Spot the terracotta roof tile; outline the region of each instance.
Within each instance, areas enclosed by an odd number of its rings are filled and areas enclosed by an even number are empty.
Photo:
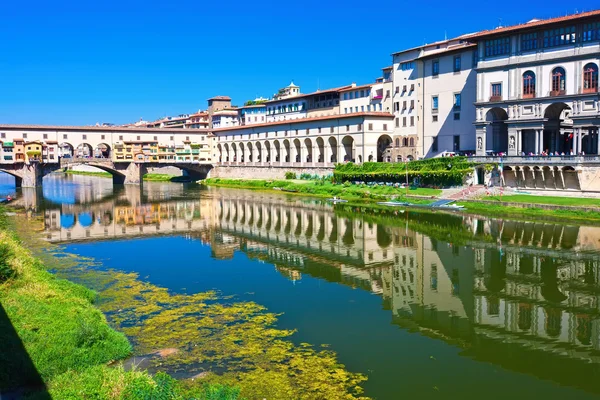
[[[586,12],[542,20],[533,20],[527,23],[510,26],[478,32],[474,34],[467,36],[470,39],[506,33],[536,27],[552,24],[571,21],[596,16],[600,16],[600,10],[594,10],[592,11]]]
[[[189,133],[191,132],[196,133],[208,133],[208,130],[203,128],[195,129],[173,128],[166,127],[162,128],[134,127],[107,127],[85,126],[66,126],[44,125],[36,125],[0,124],[0,130],[40,130],[63,131],[88,131],[111,132],[127,133],[132,132],[145,132],[147,133],[158,132]]]

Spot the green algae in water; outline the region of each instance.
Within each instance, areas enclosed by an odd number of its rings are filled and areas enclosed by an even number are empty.
[[[134,345],[134,352],[139,355],[154,353],[162,349],[174,349],[167,357],[154,357],[150,359],[149,370],[202,378],[186,380],[185,385],[193,386],[207,383],[240,386],[242,397],[250,399],[313,399],[317,398],[336,399],[365,399],[361,385],[367,379],[364,375],[347,371],[338,361],[335,353],[323,347],[319,349],[305,343],[296,345],[289,339],[295,331],[276,328],[278,316],[256,302],[236,302],[230,297],[213,292],[190,294],[171,294],[168,290],[143,281],[137,274],[111,270],[102,270],[100,265],[92,259],[80,257],[66,253],[59,247],[51,245],[28,235],[21,235],[28,239],[28,244],[57,274],[89,287],[98,293],[97,305],[106,315],[111,324],[127,335]],[[27,224],[19,224],[20,229],[28,229]]]

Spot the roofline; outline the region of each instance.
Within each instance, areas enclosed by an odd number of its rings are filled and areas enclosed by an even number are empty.
[[[459,46],[455,48],[447,49],[434,53],[421,56],[416,59],[416,60],[420,60],[438,57],[441,55],[447,54],[451,54],[459,51],[472,48],[477,46],[477,44],[473,43],[469,43],[462,46]]]
[[[317,91],[305,94],[301,94],[294,96],[287,97],[283,99],[275,100],[270,100],[264,103],[266,104],[270,104],[276,102],[286,101],[292,99],[306,97],[323,94],[323,93],[338,92],[347,89],[351,87],[351,85],[345,85],[345,86]]]
[[[348,89],[343,89],[339,91],[340,93],[343,92],[350,91],[358,89],[362,89],[368,87],[370,88],[371,87],[377,84],[378,83],[371,83],[369,84],[365,84],[352,87],[346,88]]]
[[[523,30],[541,27],[553,24],[559,24],[575,20],[583,19],[600,16],[600,9],[591,11],[568,15],[567,16],[551,18],[528,23],[519,24],[491,30],[487,30],[475,33],[465,37],[470,40],[473,39],[477,39]]]
[[[167,127],[161,128],[135,127],[107,127],[85,126],[70,126],[48,125],[31,125],[9,124],[0,124],[0,130],[29,130],[52,131],[87,131],[110,132],[119,132],[123,133],[130,132],[163,132],[186,133],[192,132],[203,133],[208,133],[211,132],[207,129],[200,128],[196,129],[172,128]]]
[[[307,122],[320,121],[351,118],[356,117],[365,117],[369,116],[393,119],[395,115],[385,112],[360,112],[356,113],[342,114],[337,115],[320,117],[306,118],[293,119],[259,124],[243,125],[238,126],[213,129],[213,133],[216,134],[234,130],[250,129],[259,127],[263,127],[285,125]]]

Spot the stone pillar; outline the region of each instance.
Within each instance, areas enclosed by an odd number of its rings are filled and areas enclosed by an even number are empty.
[[[39,163],[32,163],[28,165],[24,163],[21,169],[20,180],[18,176],[15,180],[17,187],[37,187],[42,185],[43,173],[42,168]]]
[[[540,154],[539,147],[540,146],[539,141],[539,136],[537,128],[534,132],[535,132],[535,142],[534,153],[536,154]]]
[[[142,184],[144,176],[146,172],[146,166],[142,163],[130,162],[126,169],[121,171],[122,175],[113,174],[113,183],[118,184],[126,184],[138,185]]]
[[[543,130],[538,129],[536,132],[539,138],[538,140],[539,146],[538,154],[541,154],[545,149],[543,138]]]
[[[486,138],[487,126],[485,125],[481,125],[476,127],[476,155],[479,156],[485,156],[486,154]]]
[[[522,129],[518,129],[517,132],[517,155],[521,155],[522,153]]]
[[[577,145],[577,151],[576,155],[579,155],[582,151],[582,129],[580,128],[578,128]]]

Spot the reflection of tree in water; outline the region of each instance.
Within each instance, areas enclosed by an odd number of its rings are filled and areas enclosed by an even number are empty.
[[[534,272],[534,261],[533,256],[524,255],[520,258],[519,265],[519,272],[526,275],[533,274]]]
[[[385,226],[381,224],[377,224],[377,241],[378,245],[382,248],[386,248],[390,246],[392,242],[392,238],[390,234],[388,232]]]
[[[568,298],[558,289],[558,280],[557,276],[558,262],[549,257],[540,258],[541,264],[541,274],[542,284],[541,293],[545,300],[556,303],[559,303]]]

